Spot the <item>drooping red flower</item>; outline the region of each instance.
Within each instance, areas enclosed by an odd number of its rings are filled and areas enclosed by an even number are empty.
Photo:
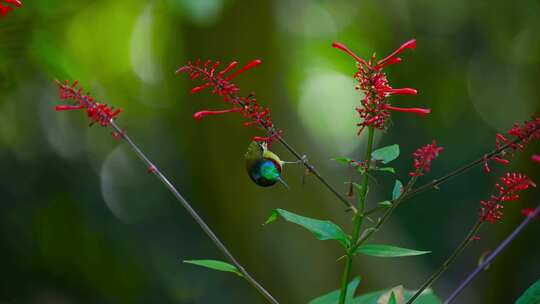
[[[367,61],[361,58],[351,51],[343,44],[334,41],[332,46],[345,52],[351,56],[356,60],[358,71],[354,74],[354,78],[359,81],[356,88],[364,93],[364,97],[361,102],[362,107],[357,107],[356,110],[363,122],[358,123],[359,128],[358,133],[359,135],[365,127],[371,126],[377,129],[383,130],[387,127],[390,116],[390,111],[393,111],[416,114],[422,117],[427,116],[431,111],[430,109],[418,108],[403,108],[391,106],[387,98],[393,95],[417,95],[417,90],[410,88],[402,88],[396,89],[391,87],[383,70],[386,66],[401,62],[401,58],[397,56],[406,49],[414,49],[416,46],[416,40],[412,39],[402,45],[390,55],[379,61],[375,61],[375,54]]]
[[[75,103],[71,105],[58,105],[55,107],[56,111],[77,110],[85,110],[92,124],[97,123],[100,125],[105,127],[122,112],[122,109],[115,109],[103,103],[96,102],[90,95],[90,93],[83,93],[82,88],[77,88],[78,81],[74,81],[70,86],[67,80],[63,84],[57,80],[55,81],[59,88],[59,95],[61,100],[71,100]]]
[[[18,8],[22,6],[22,2],[18,0],[0,0],[0,15],[4,16],[13,9],[13,7],[8,5],[12,5]]]
[[[239,96],[239,89],[237,85],[231,82],[235,77],[248,70],[262,63],[261,60],[256,59],[250,62],[230,75],[226,75],[236,67],[238,63],[234,61],[221,71],[216,71],[220,64],[219,60],[214,62],[209,60],[203,63],[199,59],[194,63],[190,62],[186,65],[179,68],[176,73],[187,73],[192,80],[198,79],[202,79],[204,83],[192,89],[190,93],[196,93],[207,88],[212,88],[212,93],[223,97],[224,101],[232,105],[232,108],[223,110],[203,110],[195,113],[193,117],[198,120],[204,117],[214,115],[219,115],[227,113],[238,112],[248,120],[242,125],[246,127],[253,125],[265,130],[268,134],[264,137],[258,136],[253,137],[253,140],[259,141],[263,141],[269,144],[280,136],[281,132],[275,128],[268,108],[263,107],[258,103],[254,93],[252,93],[245,97]]]
[[[434,139],[431,144],[426,145],[416,150],[413,154],[413,156],[415,171],[409,173],[410,176],[421,176],[430,171],[430,167],[432,162],[444,149],[441,147],[437,146],[436,142]]]
[[[509,164],[510,160],[515,156],[516,152],[524,150],[532,141],[540,139],[540,117],[536,117],[523,123],[523,125],[516,123],[513,126],[505,135],[498,133],[496,135],[496,149],[502,149],[507,145],[510,147],[510,153],[505,150],[488,158],[487,155],[484,160],[484,170],[487,174],[492,170],[489,165],[489,161],[494,161],[504,165]],[[534,155],[532,159],[534,162]]]
[[[540,155],[535,155],[537,154],[531,156],[531,161],[537,164],[540,164]]]
[[[510,201],[515,201],[519,199],[520,192],[531,187],[536,187],[536,185],[530,178],[523,174],[519,173],[506,173],[495,186],[498,192],[497,194],[491,195],[490,199],[480,202],[480,221],[487,221],[491,223],[495,223],[502,218],[503,202]]]

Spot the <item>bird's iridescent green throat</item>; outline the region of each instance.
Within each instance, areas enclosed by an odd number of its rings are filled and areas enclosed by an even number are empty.
[[[248,174],[253,181],[258,185],[265,187],[271,186],[281,180],[282,161],[275,154],[268,150],[264,144],[263,145],[253,141],[249,146],[245,156],[246,162],[246,167]]]

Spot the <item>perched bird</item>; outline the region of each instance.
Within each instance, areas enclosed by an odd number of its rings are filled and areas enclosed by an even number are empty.
[[[279,157],[268,149],[266,143],[260,143],[252,140],[245,155],[246,169],[251,179],[258,185],[264,187],[268,187],[277,183],[278,181],[288,188],[287,184],[284,181],[281,176],[283,165],[287,162],[281,161]]]

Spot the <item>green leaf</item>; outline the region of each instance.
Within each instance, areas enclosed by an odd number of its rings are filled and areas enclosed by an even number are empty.
[[[340,292],[340,288],[327,294],[312,300],[307,304],[337,304],[339,300]],[[360,277],[356,277],[355,279],[351,281],[348,285],[345,302],[347,304],[351,304],[356,290],[360,282]]]
[[[389,299],[388,294],[390,291],[394,294],[398,303],[405,303],[414,295],[415,291],[405,289],[401,286],[399,286],[389,289],[381,290],[362,295],[358,297],[353,300],[352,304],[387,304]],[[414,302],[416,304],[441,304],[442,302],[432,291],[431,289],[425,289],[422,293]]]
[[[540,280],[538,280],[532,285],[522,294],[520,298],[519,297],[515,303],[516,304],[536,304],[540,303]]]
[[[378,205],[385,207],[390,207],[392,204],[393,203],[387,200],[385,201],[379,202]]]
[[[287,221],[301,226],[312,232],[318,240],[337,240],[342,246],[346,248],[349,246],[350,242],[349,236],[338,226],[329,220],[322,220],[314,219],[298,215],[282,209],[275,209],[265,223],[265,225],[273,222],[280,216]]]
[[[388,304],[397,304],[397,301],[395,293],[392,290],[390,298],[388,302]]]
[[[396,180],[395,183],[393,190],[392,197],[393,200],[397,199],[401,194],[402,193],[403,185],[401,181],[400,180]]]
[[[386,172],[390,173],[395,174],[395,169],[391,167],[377,167],[372,169],[376,171]]]
[[[235,266],[225,262],[217,260],[213,260],[207,259],[205,260],[185,260],[182,262],[186,263],[204,267],[215,270],[220,271],[227,272],[231,272],[236,274],[240,276],[243,276]]]
[[[359,253],[370,256],[383,257],[396,257],[413,256],[427,254],[432,251],[421,251],[404,248],[387,245],[377,244],[367,244],[362,246],[361,246],[356,249],[355,254]]]
[[[400,154],[399,145],[395,144],[396,145],[392,145],[381,148],[374,151],[373,151],[371,155],[373,160],[381,161],[384,165],[396,159],[399,155]]]
[[[331,160],[334,160],[339,163],[345,164],[349,165],[352,160],[351,158],[345,157],[336,157]]]

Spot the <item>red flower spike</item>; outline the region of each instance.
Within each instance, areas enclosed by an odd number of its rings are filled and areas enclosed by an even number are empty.
[[[540,164],[540,155],[532,155],[531,157],[531,161],[535,163]]]
[[[7,4],[12,5],[18,8],[22,6],[22,2],[18,0],[0,0],[0,15],[5,16],[11,11],[13,10],[12,6],[7,6],[9,5]]]
[[[115,109],[105,104],[97,102],[88,94],[83,94],[81,88],[77,89],[78,81],[74,81],[70,86],[68,81],[61,83],[56,79],[56,83],[59,88],[59,95],[61,100],[66,100],[70,99],[74,101],[75,105],[59,105],[55,107],[55,111],[83,110],[82,109],[86,110],[88,116],[92,123],[99,123],[100,125],[105,127],[123,111],[120,109]]]
[[[511,158],[515,157],[515,152],[524,150],[525,148],[535,140],[540,139],[540,118],[536,117],[523,123],[523,125],[516,123],[513,126],[505,135],[498,133],[496,134],[495,143],[496,149],[501,149],[511,143],[508,147],[512,150],[510,154],[503,150],[498,154],[493,155],[488,160],[486,157],[484,164],[484,168],[489,168],[488,162],[492,160],[504,165],[509,164]],[[537,155],[536,162],[534,156],[530,158],[534,162],[540,163],[540,156]],[[519,139],[519,144],[512,144],[512,142]],[[488,174],[491,170],[483,170]]]
[[[332,46],[345,52],[356,60],[358,70],[354,76],[358,83],[355,89],[360,90],[364,93],[364,97],[361,101],[361,107],[356,108],[362,122],[358,124],[359,129],[357,134],[361,134],[365,127],[370,126],[380,130],[386,129],[390,115],[390,111],[395,111],[415,114],[424,117],[430,113],[431,109],[413,108],[400,108],[391,106],[387,99],[391,95],[417,95],[417,90],[410,88],[404,88],[394,89],[390,85],[383,70],[386,66],[401,62],[401,58],[395,56],[407,49],[413,49],[417,46],[414,39],[405,43],[399,48],[387,57],[379,61],[375,61],[375,55],[366,61],[355,54],[343,44],[334,41]]]
[[[416,150],[413,154],[415,171],[408,174],[411,176],[421,176],[430,171],[430,167],[433,160],[444,150],[442,147],[438,147],[434,139],[431,144],[426,145]]]
[[[211,111],[206,110],[197,112],[192,116],[196,119],[201,119],[205,116],[212,115],[217,115],[235,112],[240,113],[247,121],[243,123],[243,126],[248,127],[252,125],[266,130],[268,135],[263,137],[259,136],[253,138],[257,141],[263,141],[268,144],[280,137],[281,131],[275,129],[270,113],[270,110],[259,105],[253,93],[245,97],[238,96],[239,88],[230,81],[245,71],[253,68],[262,63],[261,60],[256,59],[250,62],[229,76],[224,76],[233,70],[238,64],[236,61],[231,62],[226,68],[216,73],[216,71],[219,65],[219,61],[214,62],[210,61],[203,63],[198,59],[194,64],[190,62],[176,71],[177,73],[187,73],[191,79],[202,79],[205,83],[192,89],[191,92],[196,93],[208,87],[213,88],[212,93],[223,97],[224,101],[234,106],[229,110]]]
[[[503,214],[502,211],[503,207],[502,203],[508,201],[515,201],[519,199],[520,192],[526,190],[531,187],[536,187],[536,184],[528,177],[520,173],[506,173],[495,186],[498,192],[496,195],[492,195],[488,200],[480,202],[480,220],[492,223],[495,223],[501,219]]]

